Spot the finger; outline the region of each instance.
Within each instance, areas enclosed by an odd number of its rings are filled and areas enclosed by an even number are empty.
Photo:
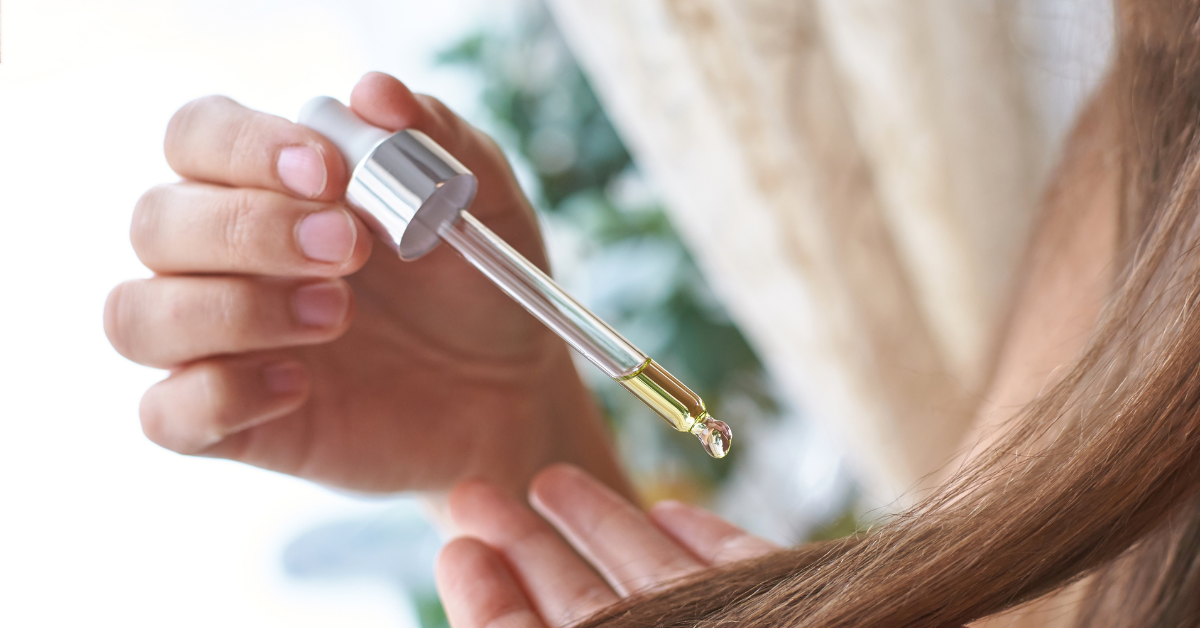
[[[353,296],[349,286],[341,279],[312,281],[280,280],[233,277],[156,277],[119,284],[110,294],[105,309],[105,330],[111,343],[119,353],[138,363],[165,368],[209,356],[325,342],[341,336],[352,318]]]
[[[780,549],[774,543],[748,533],[705,510],[672,500],[658,502],[649,512],[649,518],[678,543],[707,565],[718,565],[759,556]]]
[[[365,226],[345,206],[311,201],[300,201],[275,192],[251,189],[237,189],[197,183],[181,183],[155,187],[143,195],[136,206],[131,231],[131,240],[140,260],[150,269],[162,273],[239,273],[281,276],[343,276],[357,271],[369,257],[373,240]]]
[[[420,130],[461,160],[459,153],[472,151],[471,141],[478,139],[468,124],[435,99],[413,93],[400,81],[386,74],[371,72],[363,76],[353,90],[351,96],[351,106],[355,113],[371,124],[388,130],[415,129]]]
[[[164,145],[167,161],[174,171],[185,178],[237,187],[250,187],[281,192],[300,198],[334,200],[344,193],[348,175],[346,165],[334,145],[317,132],[280,117],[251,110],[223,96],[209,96],[189,102],[174,115],[169,123]]]
[[[274,352],[248,356],[227,357],[196,362],[174,372],[166,379],[152,386],[141,399],[140,414],[143,430],[150,440],[168,449],[185,454],[199,453],[232,434],[292,412],[305,402],[310,384],[308,372],[302,363],[282,353]]]
[[[577,468],[569,465],[559,464],[550,467],[538,474],[531,484],[531,503],[603,576],[623,596],[678,578],[702,567],[701,563],[648,521],[639,509]]]
[[[448,543],[441,551],[437,560],[435,574],[438,590],[452,628],[545,628],[499,554],[480,541],[469,538],[458,538]]]
[[[452,520],[467,534],[479,538],[502,553],[529,595],[540,616],[550,626],[564,626],[586,617],[618,600],[617,596],[544,521],[531,511],[497,489],[482,482],[472,481],[461,484],[452,491],[448,501]]]

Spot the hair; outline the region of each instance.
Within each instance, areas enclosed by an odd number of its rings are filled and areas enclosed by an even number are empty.
[[[1119,0],[1116,9],[1118,31],[1112,69],[1069,139],[1062,164],[1046,197],[1044,222],[1071,216],[1062,189],[1089,177],[1105,177],[1119,193],[1119,243],[1112,289],[1089,340],[1067,372],[1020,412],[1001,437],[922,502],[861,537],[801,546],[698,574],[668,589],[628,599],[585,622],[587,627],[615,626],[960,626],[1072,587],[1077,626],[1168,626],[1200,625],[1200,253],[1200,135],[1200,0]]]

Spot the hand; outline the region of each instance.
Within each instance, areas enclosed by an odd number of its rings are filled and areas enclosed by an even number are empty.
[[[705,511],[676,502],[661,502],[646,514],[577,468],[567,465],[555,465],[540,473],[532,482],[529,501],[544,520],[504,493],[479,481],[460,485],[449,496],[450,517],[469,536],[452,540],[442,551],[437,562],[437,584],[452,628],[551,628],[570,625],[635,592],[658,586],[704,568],[762,555],[777,548],[774,544],[748,534]]]
[[[522,492],[533,472],[554,460],[572,461],[595,471],[620,490],[627,490],[594,405],[579,380],[563,343],[445,246],[410,264],[375,239],[342,200],[349,173],[335,146],[315,132],[283,119],[247,109],[224,97],[207,97],[188,104],[172,118],[164,144],[168,163],[185,180],[149,190],[136,206],[130,237],[137,254],[156,276],[124,283],[112,290],[105,308],[105,330],[115,349],[133,361],[170,370],[169,377],[146,391],[140,410],[143,429],[151,440],[177,452],[228,458],[342,487],[365,491],[447,488],[463,478],[485,475],[512,492]],[[432,98],[416,95],[390,76],[368,73],[354,89],[350,104],[359,116],[382,128],[422,130],[461,160],[480,180],[473,213],[535,263],[547,267],[533,213],[496,145]]]

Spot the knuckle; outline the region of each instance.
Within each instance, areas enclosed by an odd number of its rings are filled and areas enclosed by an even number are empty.
[[[243,115],[234,117],[226,130],[223,144],[228,154],[226,155],[233,172],[248,172],[256,166],[254,157],[261,152],[262,143],[259,132],[256,115]]]
[[[226,96],[215,94],[211,94],[191,100],[177,110],[168,126],[168,133],[173,129],[180,131],[186,131],[192,128],[190,124],[198,117],[210,112],[228,107],[235,102]]]
[[[157,241],[157,235],[159,224],[160,210],[167,201],[171,186],[167,184],[163,184],[151,188],[143,193],[135,205],[130,230],[130,240],[135,252],[143,262],[147,261],[146,257],[152,250],[153,243]]]
[[[224,206],[221,210],[222,215],[221,222],[223,226],[222,244],[226,258],[240,268],[245,268],[251,262],[253,237],[257,232],[256,221],[258,213],[256,209],[257,197],[251,190],[239,189],[232,190],[225,195]]]
[[[177,166],[191,153],[183,148],[192,139],[197,127],[203,123],[208,113],[228,106],[234,102],[225,96],[215,95],[209,95],[192,100],[181,107],[173,114],[168,124],[164,145],[168,163],[178,171]]]
[[[172,404],[169,399],[163,399],[164,395],[169,395],[172,377],[155,385],[143,395],[139,408],[139,417],[142,430],[147,439],[163,448],[182,454],[191,453],[192,449],[186,434],[187,426],[183,424],[183,418],[178,411],[172,412]]]
[[[139,417],[143,433],[149,440],[166,449],[187,455],[199,453],[222,438],[216,427],[220,418],[218,408],[227,407],[229,381],[220,369],[210,364],[201,363],[189,367],[152,387],[143,395],[139,409]]]
[[[169,449],[168,423],[160,405],[157,401],[156,390],[152,388],[143,395],[139,408],[139,415],[141,427],[144,435],[152,442]]]
[[[157,315],[161,320],[161,324],[169,328],[178,329],[185,328],[192,314],[194,307],[185,287],[168,283],[163,291],[162,298],[157,309]]]
[[[224,285],[214,290],[210,297],[205,300],[204,317],[213,328],[227,332],[237,319],[234,310],[239,308],[236,297],[237,289],[231,285]]]
[[[207,425],[216,427],[232,423],[234,404],[230,403],[232,395],[232,384],[225,369],[211,363],[201,363],[192,367],[196,378],[200,396],[203,401],[200,419]]]
[[[252,340],[251,322],[260,318],[255,316],[255,305],[259,293],[250,282],[238,280],[226,283],[216,291],[214,298],[208,301],[210,309],[209,314],[209,323],[223,335],[227,336],[229,342],[240,347]]]
[[[193,309],[190,304],[186,302],[180,297],[166,299],[162,306],[161,313],[162,323],[164,327],[177,333],[189,329],[189,318],[192,317]]]
[[[137,326],[134,319],[136,315],[135,308],[131,305],[130,292],[137,280],[124,282],[115,287],[109,294],[105,304],[104,325],[106,335],[110,343],[119,354],[132,359],[134,342],[131,336],[131,330],[136,330]]]
[[[178,109],[171,117],[168,123],[165,138],[168,149],[183,136],[190,128],[198,108],[203,108],[202,99],[197,99],[189,102]],[[169,157],[170,151],[167,152]]]

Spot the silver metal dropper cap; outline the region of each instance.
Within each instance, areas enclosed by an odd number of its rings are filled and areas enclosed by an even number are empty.
[[[459,211],[468,208],[476,193],[477,183],[475,176],[444,149],[423,133],[410,129],[393,133],[368,124],[337,100],[329,97],[317,97],[308,102],[301,111],[298,122],[325,136],[338,147],[352,172],[345,198],[370,228],[405,260],[414,260],[429,252],[439,243],[438,229],[458,219]]]

